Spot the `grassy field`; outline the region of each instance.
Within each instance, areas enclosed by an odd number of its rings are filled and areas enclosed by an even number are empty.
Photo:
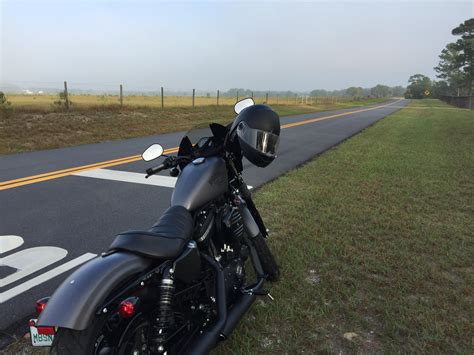
[[[28,95],[13,94],[8,96],[8,100],[16,107],[29,110],[50,110],[55,109],[55,102],[58,101],[58,95]],[[93,107],[116,106],[120,103],[118,95],[78,95],[70,94],[71,109],[79,110]],[[127,95],[123,97],[123,105],[130,107],[134,107],[161,108],[161,96],[143,96]],[[192,96],[164,96],[164,107],[192,107]],[[327,105],[339,102],[350,102],[359,100],[351,97],[319,97],[311,99],[311,104],[319,105],[322,104]],[[273,105],[301,105],[301,97],[297,98],[293,97],[269,97],[268,104]],[[212,106],[217,104],[216,97],[211,97],[195,96],[195,106]],[[229,106],[235,104],[237,97],[229,97],[221,96],[219,99],[219,105]],[[255,102],[262,103],[266,101],[266,97],[254,97]]]
[[[49,104],[40,103],[36,106],[31,106],[31,101],[35,96],[24,95],[16,97],[7,96],[12,105],[5,111],[0,109],[0,154],[7,154],[44,149],[56,148],[157,134],[169,132],[187,130],[194,127],[206,125],[211,122],[224,123],[230,122],[234,116],[233,105],[212,105],[193,107],[167,107],[163,110],[157,107],[143,105],[135,106],[126,105],[122,109],[118,105],[102,104],[94,104],[90,96],[78,96],[72,98],[79,102],[79,98],[85,101],[83,105],[73,105],[69,112]],[[326,102],[310,105],[271,105],[281,116],[287,115],[337,109],[372,104],[384,101],[383,99],[365,99],[356,101]],[[158,100],[159,98],[140,97],[140,100]],[[43,100],[44,96],[38,96],[38,100]]]
[[[265,353],[285,354],[303,353],[360,354],[385,353],[472,354],[473,345],[474,259],[474,211],[473,207],[474,177],[474,112],[460,109],[452,110],[440,101],[415,101],[406,109],[392,115],[301,168],[291,172],[258,191],[256,201],[273,233],[270,243],[281,265],[282,279],[270,289],[275,301],[259,300],[229,340],[218,348],[217,354],[246,354]]]

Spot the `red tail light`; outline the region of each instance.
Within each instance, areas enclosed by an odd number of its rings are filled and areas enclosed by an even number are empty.
[[[36,315],[39,316],[44,309],[45,309],[46,305],[49,300],[50,297],[46,297],[36,301],[35,311],[36,309]]]
[[[122,301],[119,306],[119,314],[124,318],[129,318],[133,316],[136,312],[138,307],[138,303],[139,299],[136,297],[131,297]]]

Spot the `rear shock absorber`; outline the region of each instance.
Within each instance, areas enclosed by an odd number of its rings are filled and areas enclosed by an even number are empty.
[[[165,352],[164,345],[165,341],[167,340],[168,332],[173,323],[174,312],[173,311],[173,302],[175,286],[174,285],[174,279],[173,275],[174,271],[172,267],[170,267],[164,270],[162,279],[159,287],[160,293],[158,304],[158,309],[156,313],[155,322],[152,331],[152,342],[156,352],[161,353]]]

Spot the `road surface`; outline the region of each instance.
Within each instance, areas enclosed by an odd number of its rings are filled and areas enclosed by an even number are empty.
[[[159,142],[170,151],[178,145],[184,132],[168,134],[66,148],[4,156],[0,156],[0,258],[0,329],[10,331],[33,312],[35,300],[50,294],[74,268],[107,248],[117,233],[129,229],[148,229],[169,205],[174,180],[165,173],[153,179],[144,180],[144,170],[153,164],[142,162],[138,155],[152,143]],[[249,186],[258,187],[308,160],[406,105],[409,100],[393,100],[387,103],[357,108],[326,112],[296,115],[282,118],[282,130],[278,158],[267,168],[263,169],[252,166],[247,162],[244,176]]]

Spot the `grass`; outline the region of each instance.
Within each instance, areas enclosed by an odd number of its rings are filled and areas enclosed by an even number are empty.
[[[71,97],[74,103],[68,112],[44,101],[49,97],[41,95],[37,96],[17,95],[19,96],[8,96],[8,100],[12,103],[9,109],[5,111],[0,110],[0,154],[7,154],[70,146],[165,133],[169,132],[187,130],[194,127],[203,126],[211,122],[224,123],[230,122],[234,116],[232,105],[206,105],[193,107],[167,107],[163,110],[145,102],[149,100],[160,100],[156,97],[137,97],[137,106],[127,105],[122,108],[108,103],[99,104],[95,103],[96,97],[84,95]],[[271,105],[281,116],[359,106],[381,102],[381,99],[365,99],[361,100],[334,102],[324,101],[311,105]],[[30,104],[35,100],[39,100],[39,104]],[[190,99],[180,97],[179,100]]]
[[[473,198],[474,184],[474,112],[462,109],[438,110],[449,107],[438,101],[413,101],[410,107],[390,116],[304,166],[263,187],[256,195],[256,202],[273,233],[269,244],[279,260],[282,272],[282,279],[270,289],[275,301],[259,300],[226,343],[222,344],[215,353],[224,354],[285,353],[389,353],[472,354],[474,328],[473,324],[474,280],[473,274],[474,238]]]

